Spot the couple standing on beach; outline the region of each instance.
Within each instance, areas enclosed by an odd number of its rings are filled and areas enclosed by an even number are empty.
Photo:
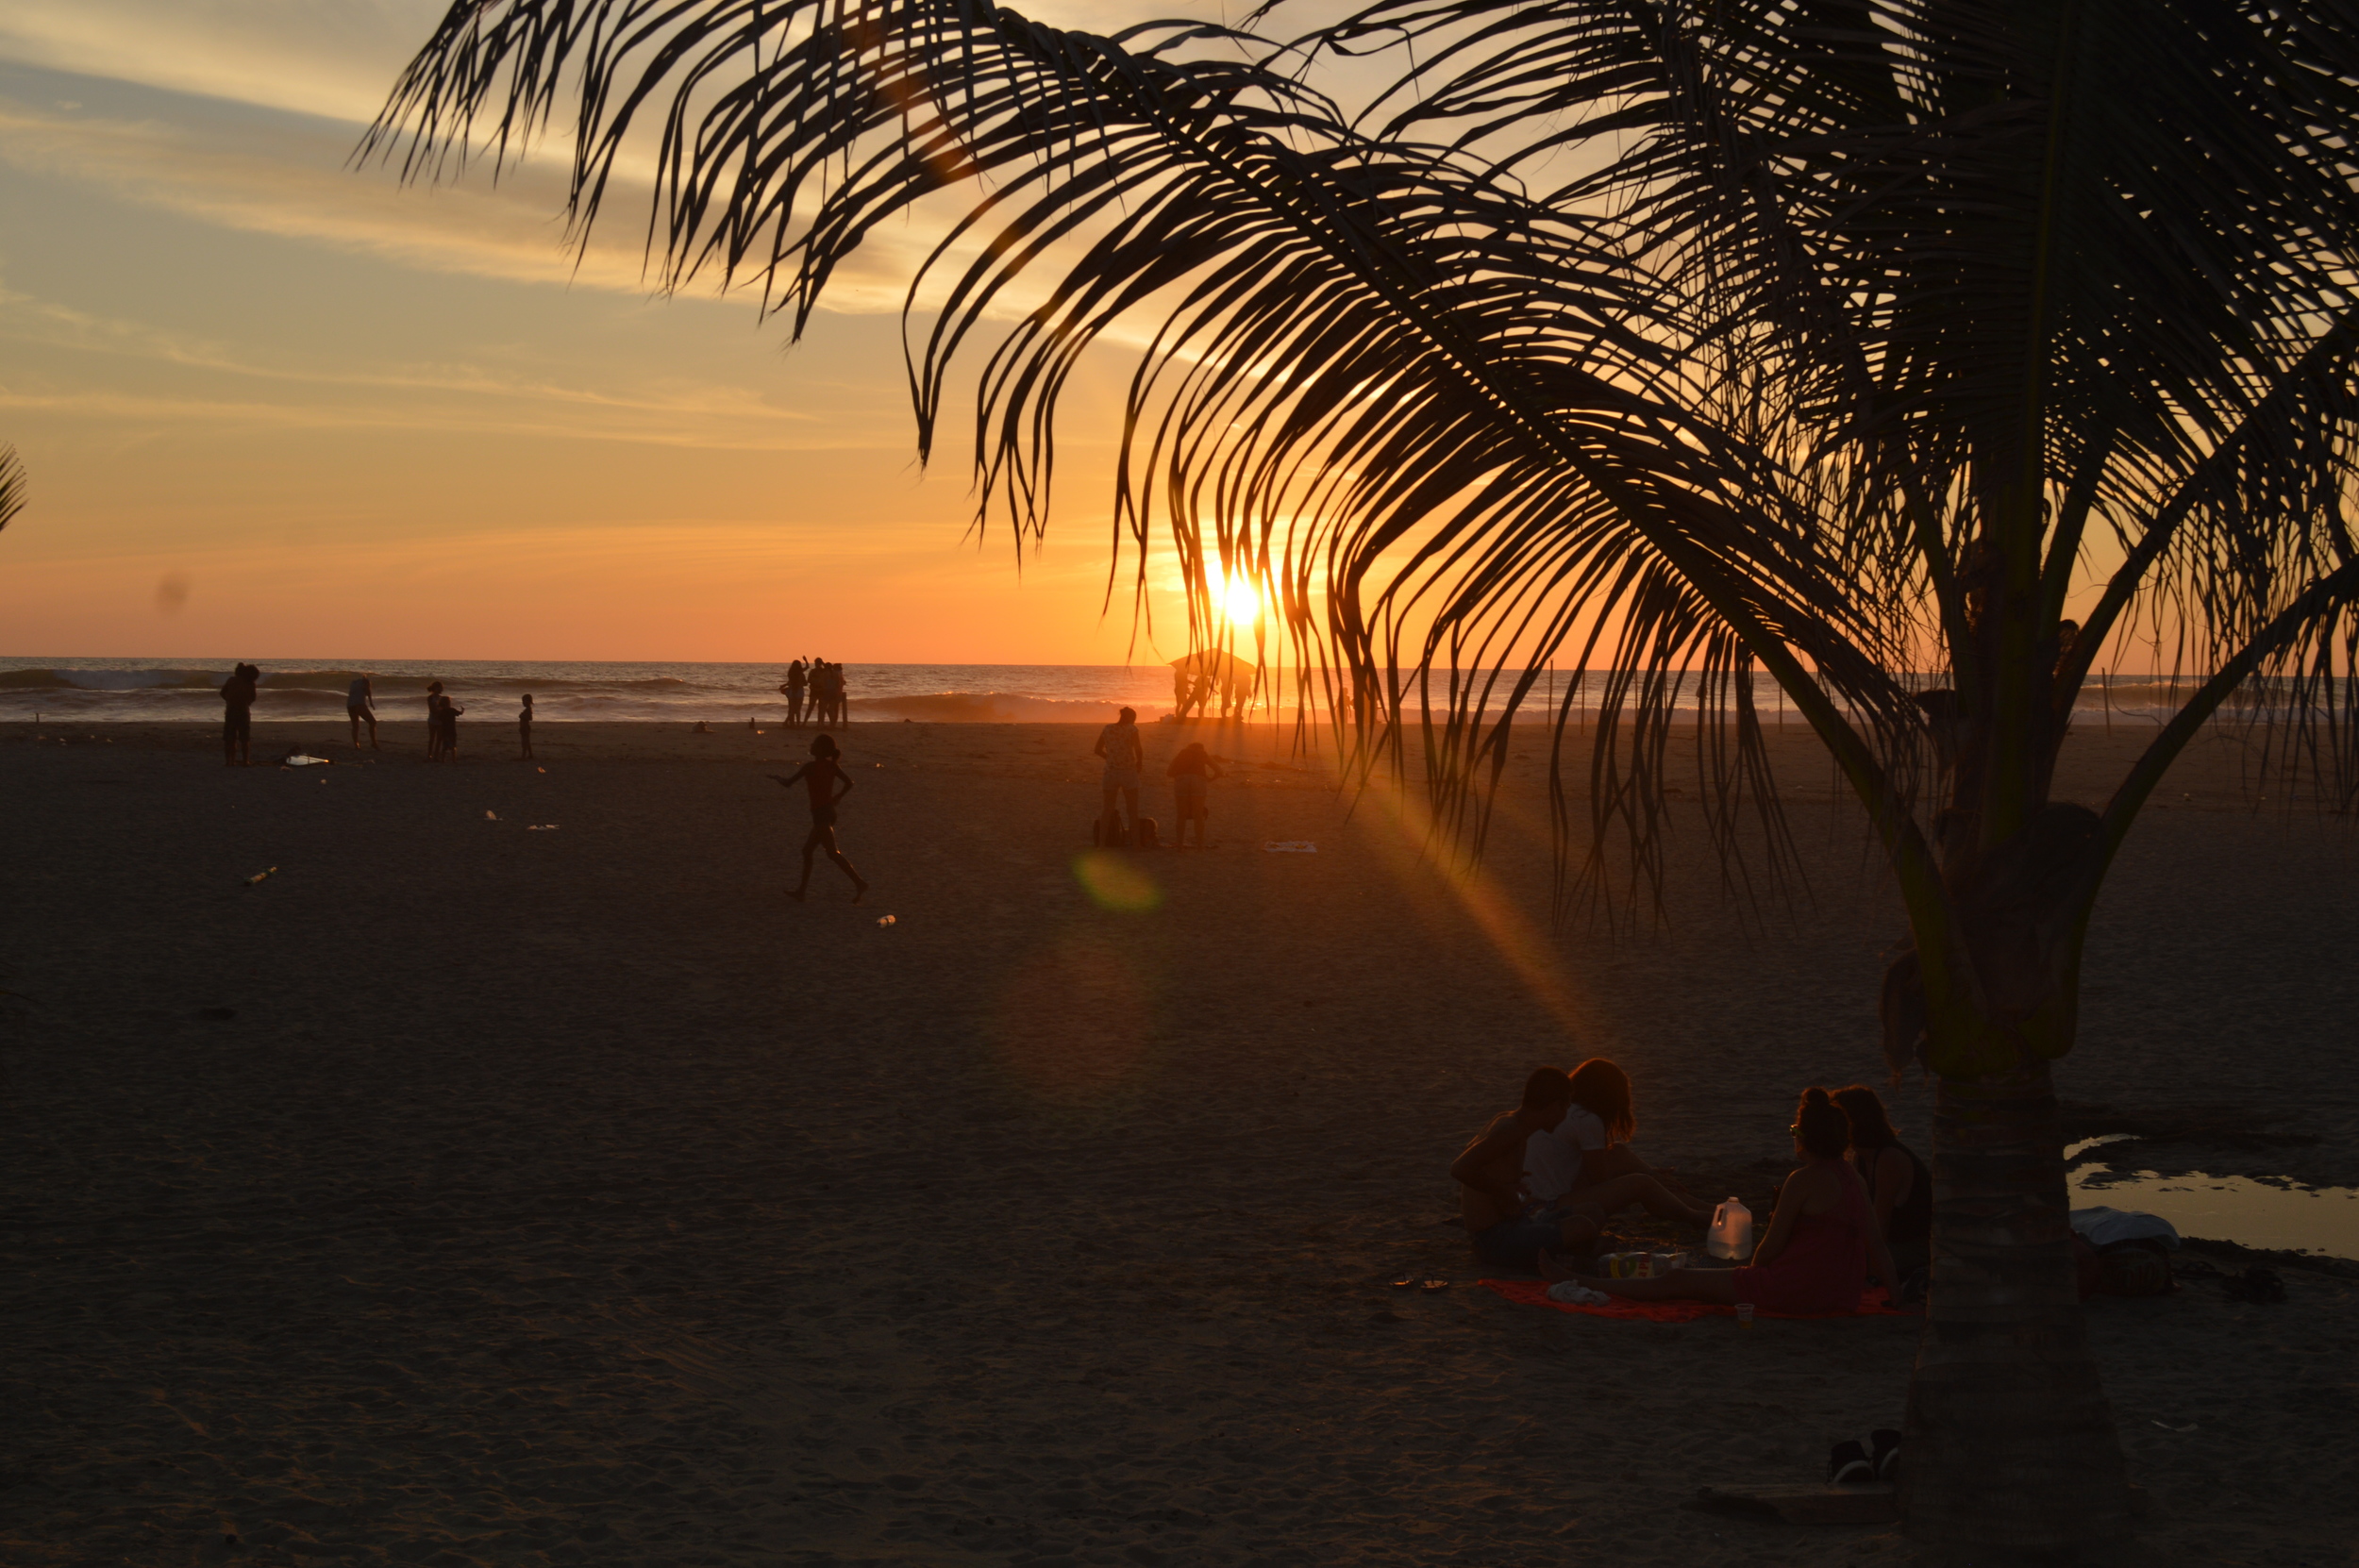
[[[1134,708],[1121,707],[1116,722],[1102,727],[1093,753],[1103,760],[1100,842],[1108,844],[1138,844],[1140,840],[1139,792],[1145,765],[1143,742]],[[1185,849],[1189,825],[1195,824],[1198,849],[1206,848],[1209,816],[1209,780],[1223,776],[1223,771],[1200,743],[1189,743],[1165,767],[1175,791],[1176,846]],[[1128,827],[1117,807],[1118,800],[1128,813]]]

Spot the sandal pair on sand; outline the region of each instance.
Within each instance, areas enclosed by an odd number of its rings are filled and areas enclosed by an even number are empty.
[[[1829,1481],[1837,1485],[1862,1485],[1897,1482],[1902,1433],[1890,1429],[1873,1430],[1865,1443],[1851,1439],[1834,1444],[1830,1455]]]

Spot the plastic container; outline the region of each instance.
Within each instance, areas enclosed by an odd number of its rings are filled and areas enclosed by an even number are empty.
[[[1753,1246],[1751,1212],[1734,1195],[1715,1209],[1709,1231],[1707,1249],[1712,1256],[1726,1259],[1739,1259],[1748,1257]]]

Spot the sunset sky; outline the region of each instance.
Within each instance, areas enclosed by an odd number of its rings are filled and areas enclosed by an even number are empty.
[[[853,661],[1123,662],[1133,632],[1126,597],[1100,614],[1109,557],[1103,442],[1074,444],[1049,542],[1019,574],[1010,537],[970,538],[964,445],[956,442],[921,476],[902,379],[896,254],[879,256],[799,348],[745,295],[651,297],[639,270],[636,206],[615,207],[598,250],[579,265],[560,247],[555,186],[544,177],[405,190],[385,171],[346,167],[360,132],[443,9],[442,0],[11,0],[0,18],[0,441],[16,444],[31,475],[30,509],[0,537],[0,615],[8,655],[770,660],[814,649]],[[1176,613],[1134,655],[1142,662],[1185,651]],[[1091,6],[1092,25],[1112,25],[1130,8]]]

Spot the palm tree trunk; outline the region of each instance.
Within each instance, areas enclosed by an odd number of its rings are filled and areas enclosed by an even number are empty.
[[[2129,1494],[2119,1440],[2088,1343],[2079,1302],[2056,1106],[2045,1062],[1995,1078],[1941,1080],[1934,1124],[1932,1287],[1908,1403],[1901,1492],[1905,1533],[1924,1545],[1966,1550],[1976,1561],[2101,1560],[2128,1543]]]

